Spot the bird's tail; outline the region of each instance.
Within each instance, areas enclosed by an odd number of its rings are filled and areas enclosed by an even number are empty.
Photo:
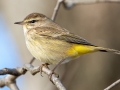
[[[119,54],[120,56],[120,51],[118,50],[106,48],[100,47],[95,47],[96,52],[97,51],[106,52],[114,53],[115,54]]]

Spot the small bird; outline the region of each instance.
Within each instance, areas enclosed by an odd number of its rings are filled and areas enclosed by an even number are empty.
[[[44,63],[49,64],[47,65],[54,64],[62,64],[70,61],[73,60],[78,57],[84,54],[95,52],[109,52],[113,53],[118,54],[120,55],[120,51],[112,49],[100,47],[92,44],[86,40],[77,35],[74,34],[65,29],[60,26],[44,15],[39,13],[31,13],[33,14],[29,14],[24,20],[19,22],[15,22],[15,24],[18,24],[23,25],[24,34],[26,43],[26,45],[28,49],[34,57]]]

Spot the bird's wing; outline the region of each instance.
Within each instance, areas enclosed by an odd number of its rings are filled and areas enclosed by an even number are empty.
[[[57,29],[50,27],[38,27],[40,28],[35,28],[36,32],[37,30],[37,35],[40,35],[37,37],[42,36],[48,38],[55,39],[59,40],[57,39],[61,40],[71,43],[80,44],[94,46],[94,45],[90,43],[86,40],[76,35],[71,33],[67,30],[63,28],[64,29],[59,30],[61,29]]]
[[[90,43],[86,40],[76,35],[70,33],[70,34],[61,35],[55,38],[62,40],[64,40],[70,43],[80,44],[87,45],[94,46],[94,45]]]

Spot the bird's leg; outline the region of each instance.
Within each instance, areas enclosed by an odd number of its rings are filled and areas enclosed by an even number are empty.
[[[52,71],[49,75],[49,77],[50,81],[54,84],[51,78],[52,78],[52,74],[55,74],[59,79],[59,75],[54,72],[57,67],[65,60],[67,59],[64,59],[62,60],[54,67]]]
[[[43,78],[42,74],[42,70],[43,66],[44,66],[49,69],[48,65],[50,64],[47,63],[43,64],[40,66],[40,73]]]

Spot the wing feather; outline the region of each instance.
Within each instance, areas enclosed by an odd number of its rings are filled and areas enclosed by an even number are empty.
[[[94,45],[90,43],[86,40],[72,33],[71,33],[67,30],[63,28],[59,29],[61,28],[57,29],[52,27],[38,27],[40,28],[35,28],[36,32],[37,30],[37,35],[40,35],[37,37],[42,36],[47,38],[56,39],[57,39],[65,41],[71,43],[80,44],[94,46]]]

